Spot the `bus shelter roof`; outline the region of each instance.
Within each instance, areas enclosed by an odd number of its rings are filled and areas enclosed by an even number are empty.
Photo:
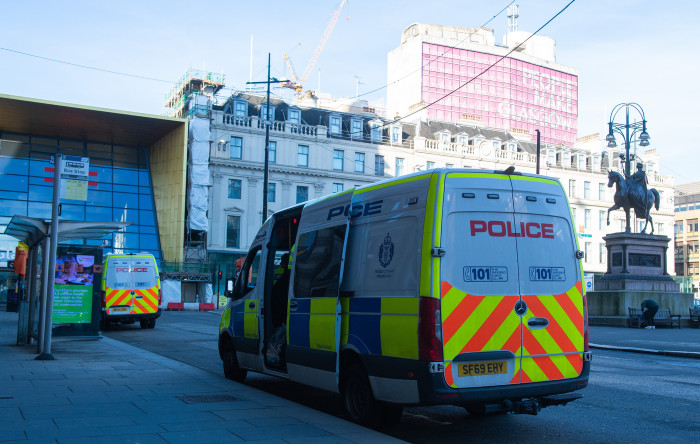
[[[71,221],[58,221],[58,242],[77,239],[88,238],[100,238],[122,229],[131,224],[131,222],[93,222]],[[45,236],[50,235],[51,222],[44,219],[21,216],[13,216],[13,217],[3,233],[13,237],[25,243],[30,247],[41,241]]]

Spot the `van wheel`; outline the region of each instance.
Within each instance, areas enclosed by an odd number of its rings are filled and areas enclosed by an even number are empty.
[[[238,382],[243,383],[247,375],[247,370],[241,368],[238,363],[234,350],[228,350],[222,353],[222,358],[225,378]]]
[[[341,387],[341,392],[343,399],[346,413],[352,421],[367,427],[376,428],[392,425],[398,422],[401,416],[403,410],[401,406],[390,405],[379,402],[374,398],[369,380],[362,366],[358,364],[354,364],[347,369]]]
[[[149,329],[153,329],[155,327],[156,323],[156,319],[150,319],[148,323],[148,327]]]
[[[147,320],[140,320],[139,323],[140,323],[140,327],[143,329],[149,328],[149,321]]]

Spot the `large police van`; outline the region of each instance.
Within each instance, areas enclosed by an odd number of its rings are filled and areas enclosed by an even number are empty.
[[[557,179],[514,172],[512,167],[505,171],[439,169],[413,174],[357,188],[285,209],[272,215],[258,231],[220,321],[219,350],[226,377],[243,382],[247,371],[261,372],[340,393],[350,419],[374,427],[399,420],[403,406],[439,404],[463,405],[472,414],[507,412],[535,414],[548,405],[562,405],[581,397],[576,391],[587,386],[591,357],[588,347],[587,312],[579,250],[566,195]],[[280,277],[280,267],[290,275]]]
[[[155,328],[156,320],[160,315],[161,291],[159,275],[155,257],[151,254],[146,253],[132,254],[110,254],[106,256],[103,266],[101,290],[102,296],[102,329],[108,329],[111,323],[124,324],[129,324],[139,321],[141,328]]]

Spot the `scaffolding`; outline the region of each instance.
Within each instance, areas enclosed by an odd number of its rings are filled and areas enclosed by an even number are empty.
[[[204,94],[211,97],[225,86],[225,76],[222,74],[190,68],[186,72],[171,89],[167,94],[164,102],[164,106],[171,109],[170,117],[185,117],[198,112],[196,102],[189,102],[193,95]]]

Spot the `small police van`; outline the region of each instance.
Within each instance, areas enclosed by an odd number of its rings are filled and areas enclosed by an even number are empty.
[[[512,167],[505,171],[435,169],[364,186],[287,208],[272,215],[257,232],[220,321],[219,351],[226,377],[243,382],[248,371],[261,372],[342,394],[348,416],[356,422],[375,427],[399,420],[403,406],[446,404],[462,406],[473,415],[503,412],[536,414],[542,407],[565,404],[581,397],[576,391],[587,386],[590,364],[586,301],[578,245],[567,198],[558,179],[515,172]],[[289,253],[289,277],[274,274]]]
[[[154,256],[147,253],[137,254],[108,254],[104,260],[102,275],[102,329],[108,328],[110,323],[129,324],[139,320],[141,328],[155,328],[156,319],[160,316],[161,288],[157,264]]]

